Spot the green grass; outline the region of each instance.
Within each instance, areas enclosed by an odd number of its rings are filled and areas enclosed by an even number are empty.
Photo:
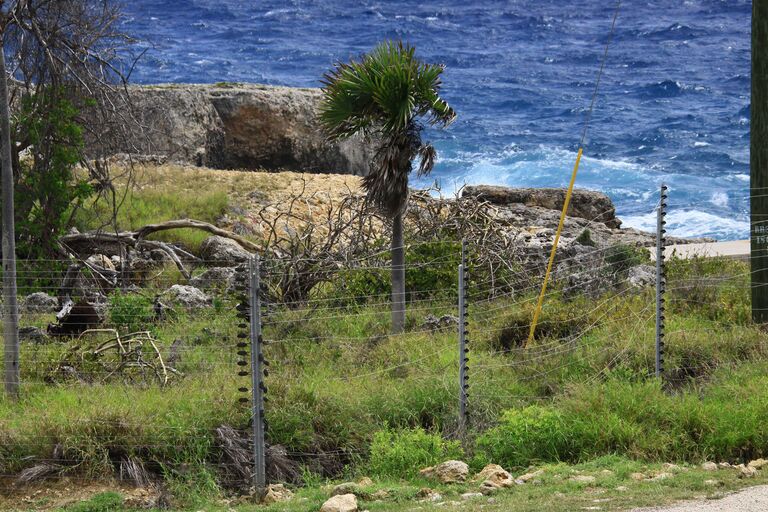
[[[124,204],[130,204],[130,208],[124,206],[118,210],[116,225],[119,230],[135,230],[148,224],[177,219],[190,218],[213,223],[226,212],[229,202],[227,191],[223,185],[210,183],[197,187],[191,182],[188,188],[178,186],[178,183],[167,183],[162,181],[152,180],[140,187],[131,187],[127,189],[118,184],[117,190],[118,200],[124,199]],[[100,199],[86,208],[79,211],[75,219],[75,225],[81,232],[98,229],[114,230],[115,226],[111,221],[113,214],[111,201]],[[189,229],[180,229],[169,232],[160,232],[149,237],[153,239],[177,243],[195,253],[202,241],[210,235],[204,231]],[[177,178],[185,180],[183,176]]]
[[[750,300],[743,277],[693,282],[691,277],[743,276],[748,270],[742,263],[691,261],[671,264],[666,365],[669,377],[663,388],[653,377],[653,312],[651,291],[618,291],[596,298],[562,299],[556,290],[546,303],[539,336],[528,350],[512,343],[532,311],[533,293],[470,304],[470,430],[461,448],[475,471],[488,461],[518,472],[530,465],[550,465],[556,475],[574,469],[610,460],[614,471],[667,462],[697,464],[706,459],[740,461],[768,454],[768,366],[764,333],[743,317]],[[453,331],[421,332],[421,321],[428,312],[437,316],[454,311],[452,303],[440,299],[411,303],[406,335],[388,336],[389,312],[386,305],[319,303],[328,306],[293,310],[271,307],[265,320],[266,356],[270,362],[267,413],[269,443],[284,445],[308,475],[329,470],[338,477],[366,474],[380,483],[407,479],[398,485],[395,502],[365,504],[369,510],[408,510],[421,483],[414,475],[419,466],[460,455],[453,444],[440,445],[439,439],[457,434],[456,336]],[[22,350],[23,397],[17,404],[0,397],[0,465],[5,473],[15,473],[57,453],[72,464],[63,473],[94,478],[113,475],[123,458],[141,460],[150,471],[163,477],[182,505],[209,501],[222,493],[221,456],[213,431],[223,423],[247,431],[249,410],[238,402],[245,379],[237,376],[235,298],[226,298],[215,308],[198,312],[178,311],[159,324],[148,324],[166,360],[175,339],[182,342],[181,360],[173,364],[181,373],[165,387],[137,372],[106,375],[83,347],[102,338],[38,345],[25,343]],[[615,504],[643,502],[642,496],[681,496],[703,491],[701,481],[683,475],[673,483],[637,484],[637,492],[614,491],[621,477],[602,485]],[[553,477],[541,487],[525,487],[522,501],[489,503],[484,510],[528,510],[530,503],[551,504],[543,489],[564,494],[571,505],[585,501],[583,490]],[[118,329],[146,325],[146,300],[114,298],[111,320]],[[316,486],[299,493],[308,500],[288,510],[315,510],[327,493]],[[22,324],[43,326],[53,320],[52,315],[23,316]],[[63,366],[73,367],[80,377],[60,371]]]

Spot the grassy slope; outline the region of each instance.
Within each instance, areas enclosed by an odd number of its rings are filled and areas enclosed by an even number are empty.
[[[304,191],[309,200],[298,206],[299,213],[330,201],[345,191],[359,189],[359,177],[339,175],[311,175],[289,172],[274,173],[213,170],[197,167],[170,164],[154,167],[137,166],[130,174],[133,187],[125,188],[126,179],[118,180],[118,200],[127,206],[120,209],[117,218],[118,229],[136,229],[150,223],[182,218],[193,218],[231,229],[235,222],[241,221],[258,229],[258,213],[263,205],[284,203],[294,194]],[[102,228],[111,229],[112,206],[105,201],[101,201],[78,213],[76,224],[82,230]],[[180,243],[194,251],[207,234],[194,230],[177,230],[170,233],[156,234],[159,239]]]
[[[467,456],[476,470],[491,459],[515,471],[560,459],[583,464],[578,470],[595,473],[605,465],[617,472],[615,477],[602,477],[595,492],[561,480],[571,467],[552,468],[541,486],[528,486],[499,497],[483,510],[528,510],[543,505],[567,510],[595,499],[611,498],[603,508],[706,492],[703,475],[694,471],[661,483],[634,483],[625,477],[643,464],[664,461],[697,463],[710,458],[735,461],[768,453],[768,384],[764,333],[748,323],[748,269],[739,263],[694,261],[672,265],[667,366],[675,378],[672,388],[664,393],[647,376],[653,365],[652,293],[613,293],[594,299],[560,300],[556,293],[548,303],[542,326],[552,337],[540,339],[531,350],[500,353],[502,334],[529,318],[534,289],[513,298],[471,302],[471,404],[473,431],[467,444]],[[64,345],[23,345],[24,397],[18,405],[0,397],[0,473],[12,473],[29,465],[28,455],[49,459],[56,445],[77,465],[76,477],[103,477],[122,456],[140,458],[153,470],[165,473],[170,489],[190,503],[217,497],[217,453],[211,431],[221,423],[246,428],[249,411],[239,405],[234,349],[236,328],[231,302],[224,301],[205,313],[179,314],[152,328],[166,356],[173,340],[183,339],[183,358],[177,366],[186,375],[167,388],[123,382],[85,383],[61,378],[50,361],[73,360]],[[382,306],[272,312],[266,325],[267,357],[272,363],[267,411],[270,442],[282,444],[310,469],[319,470],[330,452],[350,476],[365,473],[370,440],[379,429],[420,427],[449,435],[456,429],[455,335],[451,332],[418,332],[424,315],[452,312],[453,306],[440,300],[411,304],[408,323],[411,331],[402,336],[387,336],[388,311]],[[179,191],[169,181],[180,178],[178,168],[145,174],[146,184],[131,197],[132,212],[121,218],[121,227],[136,227],[147,222],[188,215],[212,221],[237,202],[300,184],[296,175],[268,175],[185,170],[193,175],[186,190]],[[479,451],[471,440],[480,433],[499,424],[501,411],[531,406],[558,415],[547,435],[535,436],[545,429],[521,419],[533,434],[511,447],[491,436]],[[365,504],[370,510],[407,510],[416,506],[410,499],[422,482],[392,484],[403,503]],[[327,492],[313,486],[289,510],[315,510]],[[52,315],[24,316],[23,325],[46,325]],[[98,368],[80,362],[78,368],[90,379],[99,380]],[[733,474],[716,474],[728,489],[739,484]],[[578,332],[577,342],[565,343],[554,338]],[[699,277],[734,276],[718,284]],[[640,462],[614,458],[588,460],[616,453]],[[197,234],[185,239],[194,248]],[[630,491],[615,491],[617,485],[627,485]],[[161,277],[153,284],[167,285]]]

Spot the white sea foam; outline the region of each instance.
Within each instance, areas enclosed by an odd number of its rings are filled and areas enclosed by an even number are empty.
[[[749,221],[745,219],[735,219],[723,217],[699,210],[684,210],[670,211],[666,217],[668,234],[683,237],[697,237],[708,236],[718,238],[738,233],[745,236],[749,231]],[[623,227],[630,227],[653,232],[656,228],[656,214],[652,212],[647,214],[621,217]]]
[[[725,192],[717,191],[712,194],[710,201],[713,205],[720,207],[727,207],[729,200],[728,196]]]

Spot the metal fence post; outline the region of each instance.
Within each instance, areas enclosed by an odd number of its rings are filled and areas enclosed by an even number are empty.
[[[264,421],[264,393],[265,389],[262,379],[262,365],[263,361],[262,347],[261,305],[260,300],[260,263],[259,256],[257,255],[249,260],[250,294],[250,321],[251,363],[252,389],[252,418],[253,440],[254,470],[254,486],[258,489],[263,489],[266,485],[266,477]]]
[[[657,211],[657,232],[656,255],[656,325],[655,348],[655,373],[656,377],[663,378],[664,366],[664,358],[665,296],[666,279],[665,272],[665,236],[666,230],[664,229],[667,203],[667,186],[662,183],[660,193],[660,200],[659,207]]]
[[[464,240],[462,240],[461,251],[461,262],[458,268],[458,304],[459,314],[458,323],[459,345],[459,428],[461,432],[465,431],[467,424],[467,415],[468,379],[468,350],[466,337],[468,333],[467,307],[466,303],[467,295],[467,287],[468,273],[466,267],[466,245]]]

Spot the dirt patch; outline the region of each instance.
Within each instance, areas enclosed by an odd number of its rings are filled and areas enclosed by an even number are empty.
[[[73,504],[88,500],[99,494],[110,492],[114,492],[123,496],[127,507],[140,509],[157,508],[167,506],[167,498],[161,490],[152,487],[146,488],[140,488],[127,486],[118,482],[93,482],[76,479],[64,478],[51,482],[46,482],[21,486],[15,484],[13,480],[7,478],[0,481],[0,510],[34,510],[38,511],[57,510]]]

